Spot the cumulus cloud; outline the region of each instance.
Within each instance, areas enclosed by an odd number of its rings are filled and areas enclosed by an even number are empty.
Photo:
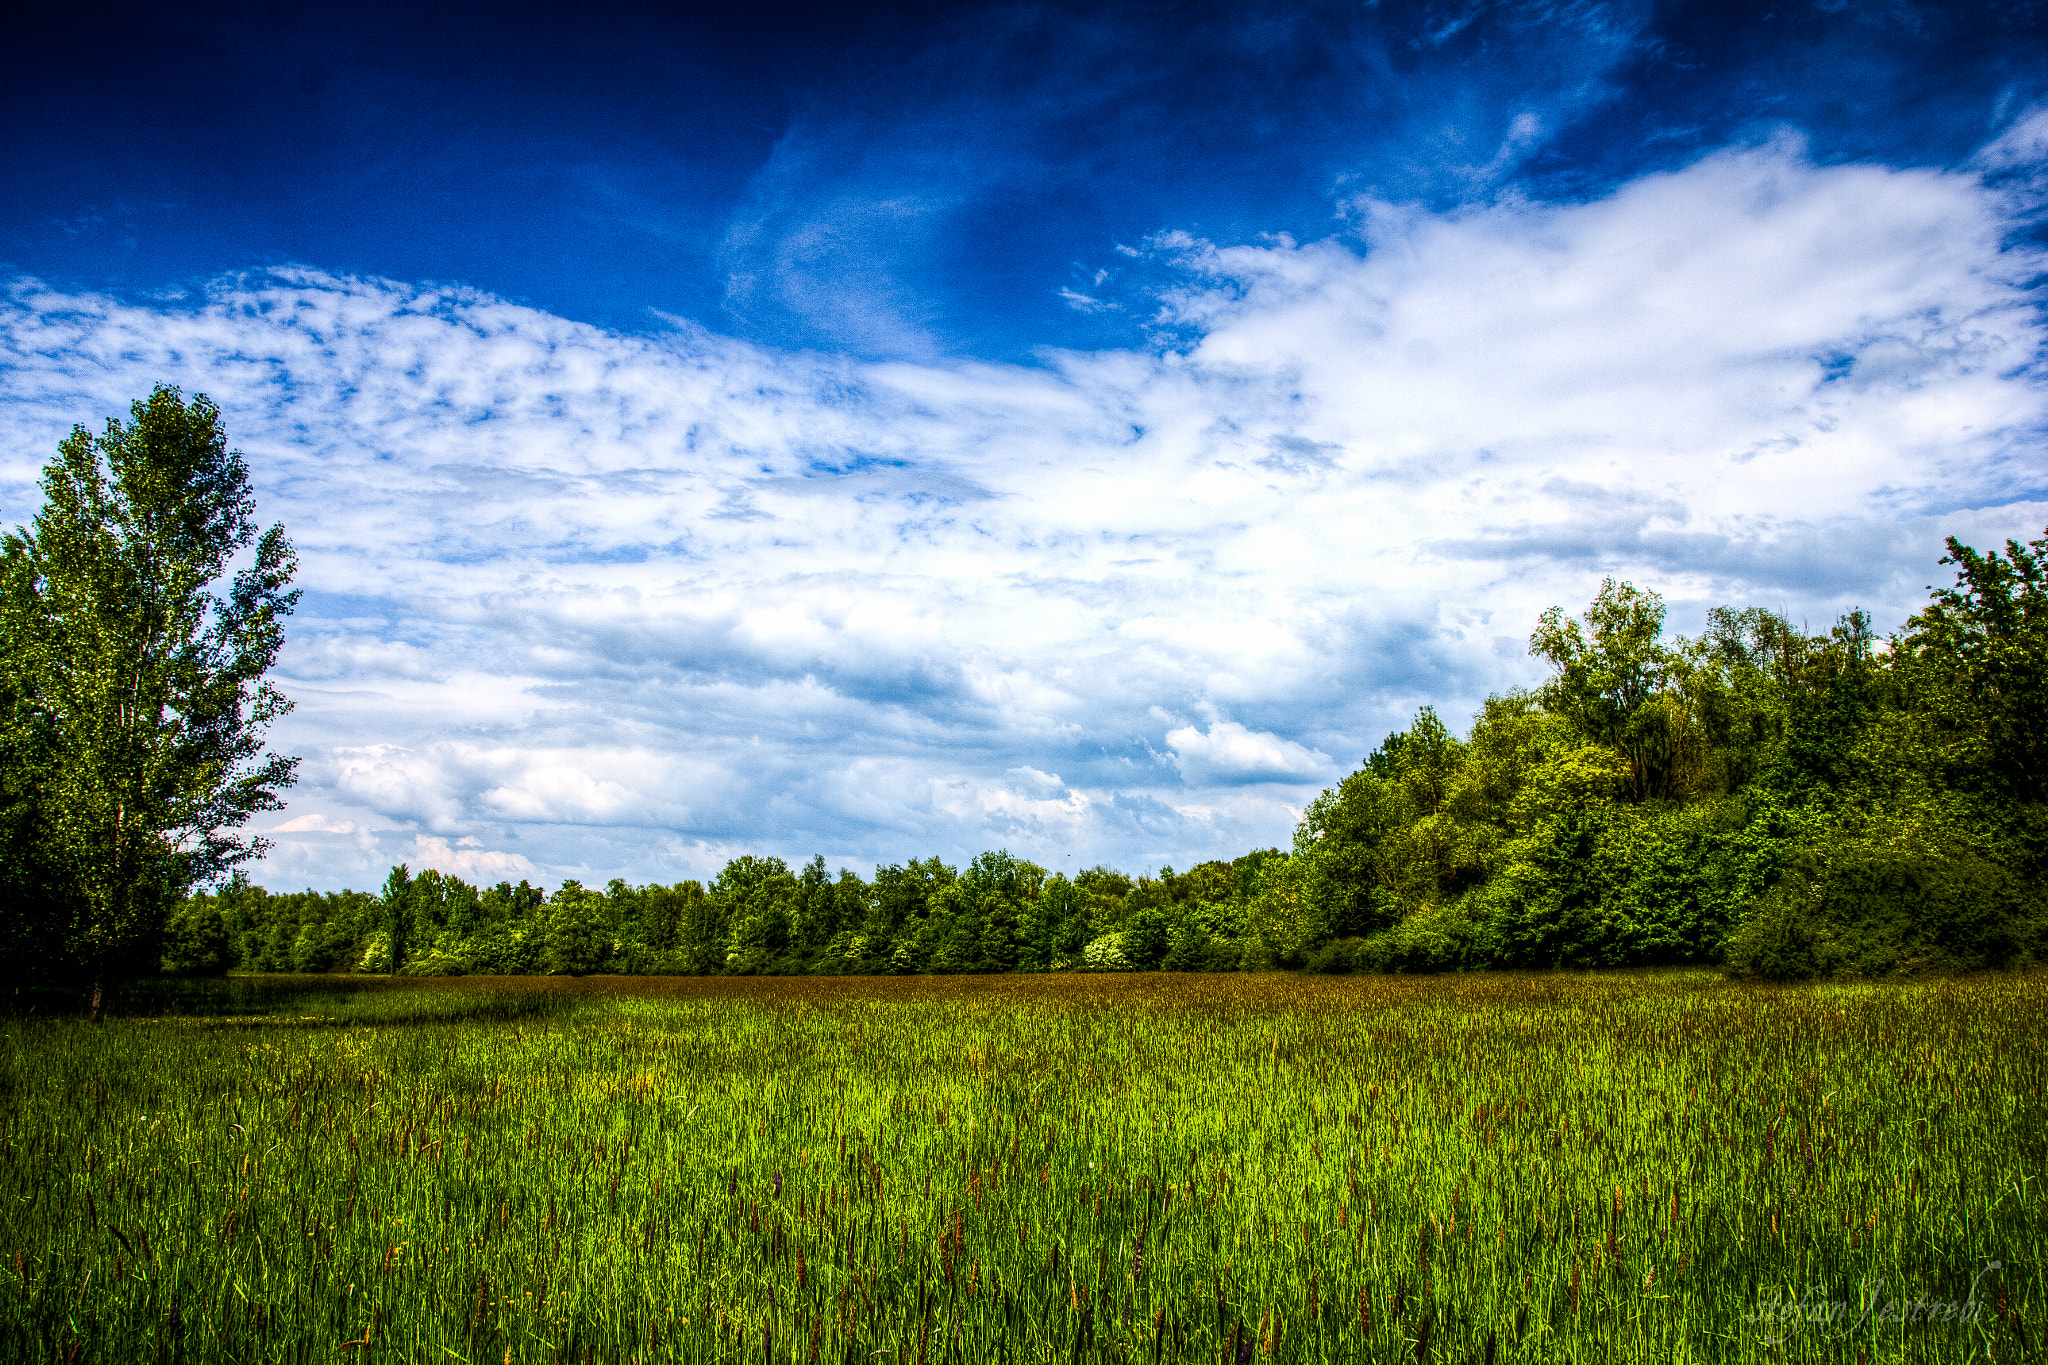
[[[1257,782],[1297,782],[1330,774],[1330,756],[1270,733],[1253,731],[1236,722],[1213,722],[1205,732],[1188,725],[1169,731],[1166,739],[1183,779],[1191,785],[1202,786]]]
[[[383,850],[379,831],[356,819],[339,819],[319,809],[307,810],[258,831],[271,847],[262,869],[262,880],[279,890],[302,885],[329,890],[381,883],[384,865],[380,861]]]
[[[2033,143],[2016,131],[1968,172],[1812,164],[1792,141],[1723,153],[1583,204],[1502,203],[1441,214],[1361,199],[1345,238],[1224,247],[1170,235],[1148,248],[1181,282],[1162,298],[1154,349],[1046,354],[1029,367],[934,359],[880,363],[776,352],[680,323],[654,336],[619,336],[476,293],[290,270],[228,277],[187,298],[118,299],[18,281],[0,312],[0,515],[30,513],[37,465],[73,421],[97,422],[161,379],[213,395],[256,473],[263,516],[284,521],[300,548],[306,597],[280,668],[298,708],[277,739],[307,759],[296,804],[333,823],[280,831],[266,876],[371,885],[378,860],[446,858],[486,874],[651,879],[707,874],[736,849],[867,864],[1005,845],[1050,865],[1186,863],[1285,840],[1301,806],[1425,700],[1455,717],[1488,691],[1536,677],[1522,642],[1544,606],[1583,604],[1606,573],[1658,587],[1684,627],[1714,602],[1765,603],[1819,623],[1856,604],[1894,622],[1917,603],[1948,531],[1984,542],[2044,524],[2038,252],[2017,235],[2014,181]]]
[[[517,877],[523,880],[535,873],[534,865],[523,855],[485,849],[480,840],[473,837],[462,838],[453,844],[439,836],[421,835],[414,838],[410,866],[416,872],[431,869],[478,884],[488,884]]]

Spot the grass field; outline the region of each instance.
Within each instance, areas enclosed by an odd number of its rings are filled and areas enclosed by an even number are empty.
[[[1882,986],[1746,987],[1700,973],[1339,979],[1285,976],[363,982],[272,977],[235,982],[194,1015],[6,1021],[0,1076],[0,1349],[11,1360],[77,1361],[1096,1361],[1931,1361],[2042,1358],[2048,1323],[2043,1176],[2048,1174],[2048,977],[2020,976]]]

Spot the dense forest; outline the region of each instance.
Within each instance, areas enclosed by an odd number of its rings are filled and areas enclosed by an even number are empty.
[[[1715,609],[1698,638],[1667,636],[1660,596],[1611,579],[1579,619],[1554,608],[1539,619],[1529,646],[1552,670],[1541,688],[1489,697],[1461,739],[1427,706],[1307,809],[1292,846],[1135,878],[1101,866],[1068,878],[998,851],[956,869],[933,859],[880,868],[872,878],[759,856],[734,859],[708,884],[474,888],[453,877],[395,869],[380,894],[273,894],[241,882],[186,900],[167,925],[166,969],[447,973],[874,973],[1303,968],[1322,972],[1703,963],[1770,978],[1957,970],[2026,963],[2048,955],[2048,582],[2048,539],[1982,554],[1949,540],[1956,582],[1885,639],[1860,612],[1815,635],[1764,609]]]

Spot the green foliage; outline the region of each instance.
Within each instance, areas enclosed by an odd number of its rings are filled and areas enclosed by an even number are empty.
[[[386,971],[395,974],[404,970],[410,951],[412,912],[412,885],[408,866],[401,864],[391,870],[382,892],[381,899],[385,912],[384,922]]]
[[[1082,965],[1085,970],[1100,972],[1118,972],[1134,970],[1134,964],[1124,950],[1125,934],[1120,931],[1106,934],[1088,943],[1083,950]]]
[[[2014,801],[2038,802],[2048,797],[2048,538],[2024,545],[2008,540],[2006,555],[1977,552],[1950,537],[1943,563],[1957,566],[1956,586],[1935,591],[1933,603],[1909,623],[1896,648],[1903,676],[1925,723],[1928,740],[1948,777],[1960,783],[1985,783]]]
[[[426,976],[491,974],[896,975],[1104,969],[1230,970],[1305,951],[1310,933],[1297,923],[1261,922],[1253,907],[1263,880],[1287,879],[1294,865],[1276,849],[1137,879],[1100,867],[1068,879],[1000,850],[978,855],[963,872],[933,858],[879,868],[871,884],[845,868],[832,878],[820,857],[794,873],[780,859],[744,856],[731,860],[708,889],[696,882],[633,887],[615,879],[601,895],[571,880],[550,898],[524,883],[479,889],[439,872],[393,868],[380,895],[274,894],[236,880],[215,896],[195,896],[187,907],[218,910],[227,928],[231,966],[262,972],[361,972]]]
[[[296,560],[280,526],[258,534],[247,466],[226,444],[217,409],[201,395],[187,405],[175,388],[160,387],[96,437],[78,426],[42,473],[43,505],[30,526],[6,535],[0,558],[0,838],[11,844],[10,876],[25,884],[10,936],[46,940],[30,960],[72,966],[93,978],[95,1002],[110,977],[157,968],[166,916],[192,886],[220,878],[263,848],[236,833],[252,814],[281,808],[278,793],[291,782],[295,760],[263,752],[263,731],[290,706],[264,678],[283,644],[282,625],[298,596],[288,588]],[[223,584],[231,558],[248,551],[247,564]]]
[[[959,870],[933,858],[878,868],[871,883],[816,858],[795,873],[778,858],[736,857],[712,882],[589,891],[569,882],[551,903],[523,883],[479,892],[450,877],[395,868],[381,898],[274,897],[238,884],[220,897],[235,964],[268,970],[380,970],[410,973],[938,974],[1091,970],[1388,972],[1709,964],[1764,978],[1973,969],[2042,958],[2048,815],[2039,784],[2048,652],[2042,541],[1983,556],[1950,541],[1958,582],[1883,644],[1860,611],[1812,637],[1766,610],[1715,608],[1699,638],[1665,637],[1659,595],[1608,579],[1580,619],[1545,611],[1529,645],[1553,670],[1543,687],[1488,697],[1461,738],[1428,706],[1306,809],[1291,846],[1134,877],[1105,865],[1057,876],[999,849]]]
[[[1873,976],[1930,969],[1956,971],[1999,965],[2038,948],[2043,909],[2040,891],[1964,845],[1932,843],[1914,829],[1881,828],[1863,831],[1807,852],[1731,938],[1726,956],[1731,974],[1778,980],[1834,976]]]
[[[2048,752],[2048,620],[2043,541],[1983,556],[1951,540],[1958,581],[1883,648],[1863,613],[1853,611],[1825,635],[1808,637],[1768,611],[1716,608],[1700,639],[1665,638],[1659,596],[1609,579],[1581,619],[1545,611],[1529,644],[1554,670],[1540,691],[1489,697],[1462,742],[1427,707],[1305,812],[1287,873],[1267,872],[1262,940],[1290,965],[1300,938],[1273,929],[1296,911],[1311,944],[1363,938],[1349,953],[1310,949],[1317,969],[1436,970],[1478,966],[1582,967],[1722,961],[1750,975],[1877,974],[1996,965],[2038,956],[2040,912],[2025,893],[2048,867],[2048,815],[2038,780]]]
[[[729,862],[708,890],[716,915],[726,932],[725,970],[738,974],[749,974],[771,970],[790,946],[792,916],[797,912],[800,885],[781,859],[744,856]]]
[[[544,959],[548,973],[577,976],[603,971],[612,957],[613,940],[606,898],[589,891],[573,880],[565,883],[552,900],[546,926],[546,946]]]
[[[1180,972],[1212,970],[1213,966],[1214,941],[1211,933],[1191,917],[1181,921],[1174,927],[1160,965],[1164,970]]]
[[[225,974],[232,962],[232,942],[224,916],[213,903],[187,902],[179,907],[169,918],[165,928],[161,966],[165,974],[175,976],[215,976]]]
[[[1134,913],[1120,935],[1122,952],[1137,970],[1153,970],[1159,967],[1165,956],[1171,940],[1172,928],[1167,916],[1159,907],[1147,906]]]
[[[1491,965],[1485,950],[1483,924],[1464,906],[1438,904],[1418,910],[1387,929],[1356,944],[1349,954],[1353,967],[1381,973],[1421,973],[1449,971]]]
[[[1356,938],[1335,939],[1309,953],[1304,969],[1311,974],[1336,975],[1351,973],[1359,964],[1359,953],[1364,941]]]

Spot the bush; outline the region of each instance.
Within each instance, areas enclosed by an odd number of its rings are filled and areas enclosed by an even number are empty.
[[[1356,953],[1363,943],[1361,938],[1346,938],[1332,941],[1313,951],[1306,958],[1305,969],[1312,974],[1349,974],[1354,970]]]
[[[161,967],[166,974],[181,976],[207,976],[224,974],[231,964],[231,939],[225,919],[213,902],[195,900],[182,906],[171,915],[165,926]]]
[[[1784,883],[1765,897],[1726,943],[1726,967],[1729,975],[1767,980],[1795,980],[1834,975],[1845,966],[1849,957],[1838,942],[1827,914],[1822,883],[1802,878]]]
[[[542,951],[546,944],[546,936],[524,929],[496,924],[468,940],[466,948],[472,971],[482,975],[519,975],[537,973],[542,966]]]
[[[466,976],[472,969],[470,960],[461,950],[464,945],[457,942],[452,944],[437,943],[424,949],[412,952],[403,966],[401,975],[423,977]]]
[[[1480,925],[1458,905],[1429,905],[1416,910],[1390,928],[1359,942],[1350,955],[1356,969],[1391,973],[1422,973],[1451,970],[1486,964]]]
[[[1130,971],[1133,967],[1122,946],[1123,934],[1113,933],[1098,938],[1087,944],[1083,951],[1083,968],[1092,971]]]
[[[325,923],[309,923],[301,926],[290,951],[290,967],[293,972],[323,973],[346,969],[355,954],[356,945],[344,926]]]
[[[1174,932],[1161,963],[1163,969],[1169,971],[1197,971],[1212,970],[1212,940],[1210,935],[1198,926],[1190,923],[1183,923]]]
[[[354,965],[353,970],[364,973],[375,974],[388,973],[391,955],[390,937],[386,931],[379,929],[368,934],[361,943],[361,952]]]
[[[609,930],[593,920],[577,917],[567,917],[556,923],[549,937],[545,959],[550,974],[578,976],[603,971],[611,953],[612,946]]]
[[[1883,843],[1853,842],[1802,860],[1729,937],[1725,962],[1731,975],[1781,981],[1841,975],[1880,976],[1928,970],[1968,970],[2004,965],[2026,954],[2036,938],[2040,911],[2037,897],[2028,895],[2011,873],[1965,849],[1914,847],[1904,839]]]
[[[1121,935],[1121,948],[1128,961],[1138,970],[1153,970],[1159,967],[1170,946],[1171,925],[1159,909],[1147,907],[1133,915]]]

